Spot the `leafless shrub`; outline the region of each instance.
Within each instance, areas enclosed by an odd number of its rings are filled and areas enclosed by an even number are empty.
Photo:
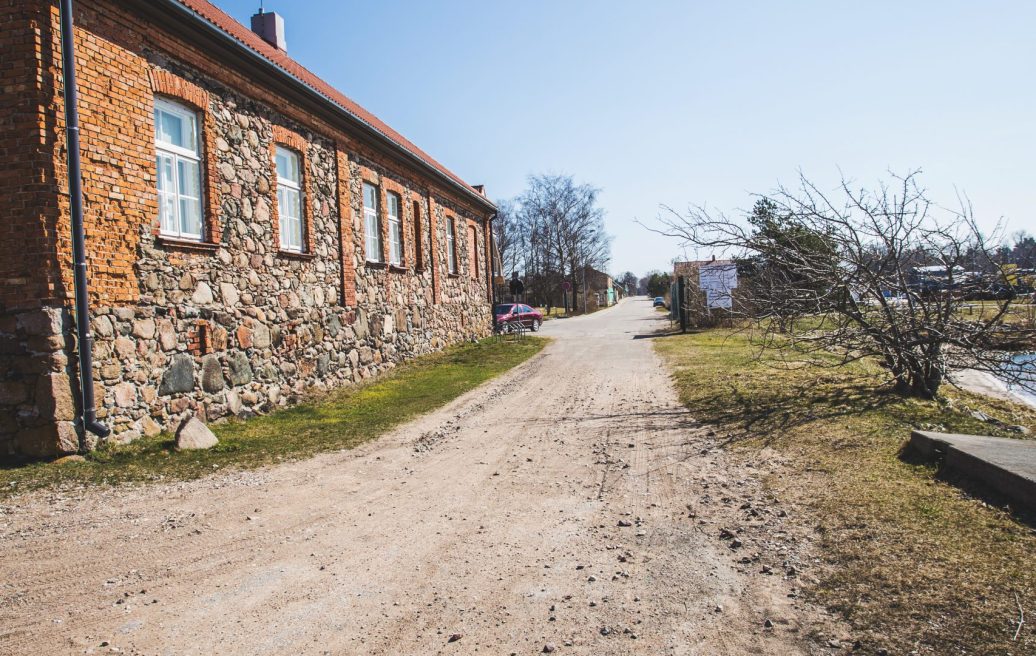
[[[1018,369],[1005,366],[1009,357],[1003,348],[1033,339],[1033,329],[1004,322],[1017,294],[997,260],[996,235],[985,237],[976,224],[970,202],[961,197],[953,209],[938,206],[927,197],[916,171],[868,191],[844,179],[835,192],[824,192],[802,175],[796,188],[781,187],[760,201],[746,221],[695,206],[682,213],[666,207],[652,230],[700,247],[727,253],[739,261],[742,303],[754,325],[761,329],[764,346],[778,350],[791,360],[836,367],[863,358],[877,358],[887,369],[898,392],[931,399],[952,369],[972,368],[1016,378]],[[961,311],[971,303],[985,303],[987,310],[972,316]]]

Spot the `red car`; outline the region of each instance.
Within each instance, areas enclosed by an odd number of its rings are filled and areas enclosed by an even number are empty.
[[[543,317],[540,312],[524,304],[509,304],[498,304],[494,309],[497,327],[502,330],[506,330],[505,326],[517,322],[521,323],[525,327],[535,332],[539,329],[543,321]]]

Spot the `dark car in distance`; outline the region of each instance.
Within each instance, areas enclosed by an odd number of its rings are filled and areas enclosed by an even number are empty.
[[[515,303],[495,305],[494,312],[497,326],[502,330],[506,330],[508,325],[512,325],[516,322],[528,329],[536,332],[541,326],[543,321],[543,317],[541,313],[527,305]]]
[[[665,307],[665,301],[663,297],[659,296],[660,297],[655,297],[653,301],[653,307]]]

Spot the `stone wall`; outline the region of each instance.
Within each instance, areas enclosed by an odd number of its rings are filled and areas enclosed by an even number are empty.
[[[401,168],[349,133],[286,111],[288,107],[246,85],[175,50],[138,45],[127,17],[100,1],[78,21],[77,39],[83,109],[84,189],[87,200],[87,249],[89,253],[96,389],[99,419],[113,429],[112,440],[124,442],[172,428],[181,416],[191,412],[208,421],[267,412],[316,392],[364,380],[417,355],[489,333],[492,325],[484,272],[471,276],[468,224],[476,226],[474,252],[482,270],[488,244],[481,238],[489,216],[417,173]],[[51,299],[40,297],[37,310],[0,306],[0,362],[9,373],[0,384],[0,457],[53,455],[95,445],[73,431],[76,361],[71,293],[62,289]],[[154,96],[169,96],[198,108],[203,128],[207,237],[198,245],[159,236],[152,136]],[[400,267],[365,262],[361,185],[365,179],[402,198],[405,258]],[[303,254],[279,251],[273,145],[286,140],[301,153],[304,171],[306,244]],[[66,240],[58,240],[50,263],[20,269],[25,277],[62,280],[70,258]],[[446,218],[455,218],[458,275],[447,273]],[[62,147],[53,145],[52,188],[62,188]],[[36,219],[59,233],[66,219],[62,212]],[[60,97],[46,92],[47,111],[60,115]],[[40,49],[41,69],[52,69],[51,54]],[[55,122],[47,139],[59,145],[60,124]],[[47,26],[57,34],[56,13]],[[132,185],[120,185],[126,170]],[[116,104],[107,98],[125,92]]]

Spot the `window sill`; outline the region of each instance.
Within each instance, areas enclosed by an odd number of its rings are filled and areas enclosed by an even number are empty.
[[[304,252],[284,250],[278,250],[277,255],[286,259],[305,260],[312,260],[316,258],[316,254],[308,252]]]
[[[172,237],[161,235],[157,235],[155,239],[156,244],[164,247],[181,250],[185,250],[210,253],[216,251],[220,248],[220,244],[209,242],[196,241]]]
[[[366,261],[365,264],[366,268],[371,269],[387,269],[388,265],[384,262]]]
[[[398,273],[408,273],[409,269],[404,266],[392,264],[388,267],[390,271]]]
[[[461,278],[461,274],[457,273],[448,273],[448,277],[453,279],[457,279]]]

